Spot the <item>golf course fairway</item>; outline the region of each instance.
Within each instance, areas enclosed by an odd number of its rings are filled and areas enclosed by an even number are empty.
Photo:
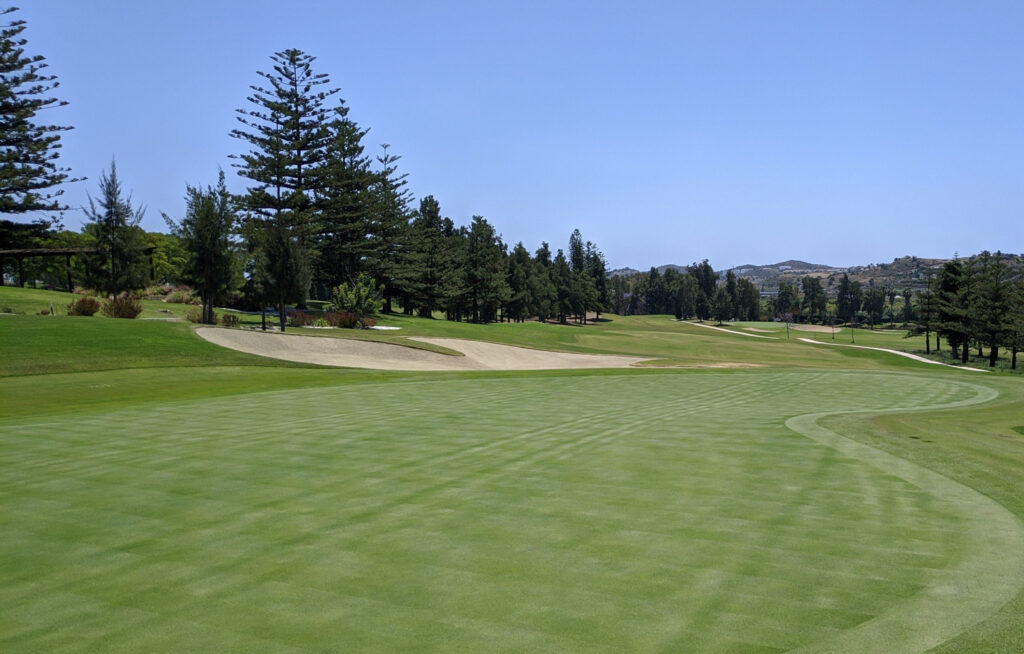
[[[939,646],[989,618],[1019,595],[1024,578],[1024,530],[1018,517],[990,498],[942,474],[835,431],[825,414],[903,415],[916,410],[954,410],[990,402],[1000,393],[991,381],[967,373],[768,370],[431,374],[171,401],[163,399],[42,416],[18,416],[0,423],[0,606],[0,649],[7,651],[238,651],[483,651],[918,652]],[[115,372],[80,373],[96,385]]]

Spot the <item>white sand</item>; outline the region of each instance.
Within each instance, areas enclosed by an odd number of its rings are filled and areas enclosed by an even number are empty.
[[[799,324],[792,327],[797,330],[809,332],[824,333],[832,333],[833,329],[832,327],[825,325],[819,325]],[[842,331],[842,327],[836,327],[834,332],[838,333]]]
[[[221,346],[253,354],[297,362],[336,366],[390,370],[423,371],[480,370],[529,370],[627,367],[645,359],[637,357],[551,352],[469,340],[442,338],[416,339],[462,352],[466,356],[454,356],[391,344],[341,338],[319,337],[208,327],[197,329],[197,334],[206,340]]]

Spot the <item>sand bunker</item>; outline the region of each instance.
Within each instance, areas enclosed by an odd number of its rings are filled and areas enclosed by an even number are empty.
[[[384,343],[327,337],[316,337],[232,329],[202,328],[196,331],[199,336],[218,345],[253,354],[297,362],[336,366],[390,370],[421,371],[514,370],[530,370],[626,367],[644,360],[638,357],[581,354],[536,350],[471,340],[444,338],[423,338],[415,339],[462,352],[465,356],[455,356]]]
[[[817,325],[801,324],[799,325],[794,325],[793,328],[800,331],[823,333],[832,333],[834,328],[826,325]],[[834,330],[836,334],[842,331],[842,327],[835,327]]]

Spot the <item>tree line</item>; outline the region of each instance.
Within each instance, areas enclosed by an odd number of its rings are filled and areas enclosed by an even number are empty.
[[[520,241],[510,248],[482,215],[461,227],[443,215],[438,200],[429,195],[414,203],[396,156],[385,143],[374,157],[363,146],[368,130],[355,123],[326,73],[314,71],[315,58],[295,48],[272,54],[272,72],[257,72],[262,82],[252,86],[232,135],[243,147],[231,160],[248,187],[239,195],[229,194],[222,170],[215,186],[186,186],[186,212],[180,220],[164,216],[171,234],[144,232],[139,225],[144,213],[122,189],[115,162],[100,176],[98,197],[90,197],[81,234],[55,229],[52,224],[0,221],[0,248],[58,247],[83,251],[74,264],[79,280],[110,295],[138,289],[155,279],[187,282],[201,295],[204,321],[212,321],[214,303],[227,301],[251,307],[275,306],[283,329],[288,306],[332,297],[338,287],[368,277],[382,288],[383,310],[469,321],[536,319],[586,322],[590,314],[672,314],[678,319],[774,320],[877,325],[887,317],[925,335],[926,351],[940,350],[943,338],[952,355],[966,362],[972,347],[987,354],[994,366],[1001,350],[1010,350],[1013,368],[1022,343],[1024,292],[1019,273],[1000,252],[946,263],[921,292],[868,285],[867,289],[844,274],[832,297],[812,275],[795,284],[784,281],[768,293],[728,270],[722,279],[706,259],[687,268],[609,277],[602,252],[575,229],[565,249],[553,253],[546,242],[531,254]],[[66,104],[49,95],[58,85],[41,56],[25,55],[24,21],[11,20],[0,33],[0,213],[63,212],[61,184],[78,181],[57,165],[61,133],[70,127],[36,124],[37,112]],[[29,267],[35,278],[62,278],[56,262],[40,260]]]

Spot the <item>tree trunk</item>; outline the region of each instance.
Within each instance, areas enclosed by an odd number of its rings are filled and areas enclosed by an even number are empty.
[[[996,367],[996,362],[998,358],[998,346],[994,340],[990,346],[989,367]]]
[[[1011,370],[1016,370],[1017,364],[1017,355],[1018,351],[1017,346],[1013,346],[1012,349]]]
[[[283,334],[285,331],[286,323],[285,302],[282,296],[279,300],[278,308],[279,312],[279,319],[280,329]]]
[[[926,354],[930,354],[930,332],[926,327],[926,333],[925,331],[926,339]]]
[[[962,364],[967,364],[969,357],[969,343],[965,340],[962,346],[962,350],[961,361]]]

